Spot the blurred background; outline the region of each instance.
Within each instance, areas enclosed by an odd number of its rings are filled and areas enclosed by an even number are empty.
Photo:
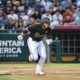
[[[21,31],[27,27],[29,27],[34,24],[40,20],[44,17],[48,17],[50,21],[51,35],[51,39],[52,37],[53,41],[52,43],[48,45],[45,43],[48,59],[47,57],[47,62],[55,62],[59,63],[64,62],[80,62],[80,27],[80,0],[0,0],[0,61],[28,61],[29,50],[28,50],[26,41],[27,43],[28,34],[25,38],[24,36],[24,40],[21,42],[17,40],[17,36]]]

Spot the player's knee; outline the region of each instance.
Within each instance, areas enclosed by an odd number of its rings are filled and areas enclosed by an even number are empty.
[[[42,56],[40,57],[45,60],[46,59],[46,55]]]

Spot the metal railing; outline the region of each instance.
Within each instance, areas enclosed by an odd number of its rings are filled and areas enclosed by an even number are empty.
[[[13,34],[17,34],[21,32],[23,30],[21,29],[0,29],[0,33],[5,33],[3,34],[7,33],[11,34],[9,33]]]

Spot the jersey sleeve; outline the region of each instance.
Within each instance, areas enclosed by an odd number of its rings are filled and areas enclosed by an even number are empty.
[[[52,38],[52,31],[49,27],[46,31],[46,34],[48,39]]]
[[[31,25],[31,26],[24,29],[23,28],[23,33],[26,34],[26,33],[34,31],[34,27],[35,29],[34,25]]]

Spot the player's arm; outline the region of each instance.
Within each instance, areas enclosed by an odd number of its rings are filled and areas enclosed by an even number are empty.
[[[37,26],[40,24],[36,24],[32,25],[24,30],[22,31],[20,35],[18,35],[18,40],[22,40],[24,35],[26,35],[29,31],[29,33],[34,32],[37,30]]]
[[[46,36],[47,34],[46,39],[46,41],[49,46],[53,41],[52,36],[52,31],[49,27],[47,30]]]
[[[23,39],[23,35],[24,36],[29,32],[28,28],[24,29],[18,36],[18,40],[22,40]]]

